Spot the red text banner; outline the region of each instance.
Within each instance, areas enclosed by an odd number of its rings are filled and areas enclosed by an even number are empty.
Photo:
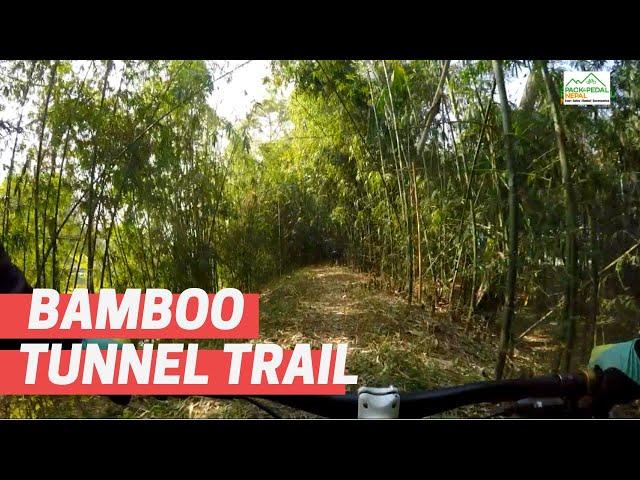
[[[78,289],[72,294],[60,294],[49,289],[36,289],[33,294],[10,294],[0,295],[0,338],[25,339],[80,339],[84,338],[107,339],[119,338],[136,339],[254,339],[259,337],[259,294],[242,294],[235,289],[235,296],[216,297],[222,293],[208,294],[201,290],[192,295],[183,294],[172,294],[167,290],[148,289],[146,294],[134,289],[122,295],[104,288],[99,294],[88,294],[85,289]],[[150,297],[151,290],[157,293]]]
[[[197,345],[172,344],[185,349],[181,352],[161,353],[156,349],[149,348],[147,362],[144,350],[120,350],[92,352],[85,350],[50,350],[48,345],[32,344],[29,349],[43,349],[37,353],[22,351],[0,351],[0,395],[273,395],[341,395],[345,393],[345,383],[355,383],[355,379],[344,375],[344,357],[340,359],[340,352],[327,345],[321,350],[311,350],[309,346],[294,355],[295,350],[283,350],[279,353],[260,352],[247,344],[244,352],[238,346],[235,352],[219,350],[197,350]],[[138,361],[123,357],[137,355]]]

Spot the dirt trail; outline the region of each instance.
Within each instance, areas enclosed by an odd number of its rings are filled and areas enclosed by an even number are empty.
[[[477,322],[475,331],[466,332],[462,321],[453,321],[449,312],[433,313],[416,306],[409,309],[403,296],[381,290],[373,285],[370,276],[342,266],[318,265],[300,269],[279,279],[262,292],[260,309],[261,341],[273,341],[285,346],[307,341],[317,346],[321,343],[346,342],[350,345],[347,363],[348,372],[359,376],[359,385],[380,386],[394,385],[404,390],[437,388],[492,378],[498,349],[497,333]],[[548,325],[531,333],[517,343],[506,372],[507,377],[547,374],[555,352]],[[481,417],[487,415],[491,405],[477,405],[450,411],[443,415],[449,417]],[[521,313],[519,329],[525,329],[529,320]]]
[[[393,385],[405,391],[420,389],[437,388],[486,379],[493,371],[497,349],[497,336],[486,331],[466,332],[461,322],[454,322],[447,313],[433,314],[419,307],[408,308],[403,296],[384,291],[372,285],[371,277],[342,266],[318,265],[299,269],[276,280],[261,291],[260,312],[260,342],[274,342],[286,347],[308,342],[317,348],[322,343],[346,342],[350,345],[347,360],[347,373],[359,375],[358,385],[381,386]],[[140,417],[183,417],[194,418],[233,417],[249,418],[266,416],[263,412],[242,401],[228,402],[193,397],[187,400],[160,403],[147,400],[128,410],[127,416]],[[483,416],[487,411],[487,406],[474,406],[449,412],[447,416],[460,417]],[[525,348],[517,354],[516,363],[531,364],[533,353]],[[273,405],[290,417],[304,417],[309,415]]]
[[[261,341],[273,341],[288,346],[302,341],[317,344],[324,342],[348,342],[350,347],[347,366],[351,373],[359,375],[361,384],[380,385],[393,384],[403,388],[430,388],[483,379],[492,373],[495,359],[497,337],[488,331],[465,332],[461,322],[455,322],[446,314],[433,314],[419,307],[408,308],[403,297],[371,286],[370,277],[342,266],[320,265],[300,269],[282,278],[261,293]],[[535,354],[524,345],[516,353],[516,362],[531,363]]]
[[[407,313],[401,298],[383,292],[370,290],[367,286],[368,277],[344,267],[323,265],[304,268],[282,278],[273,288],[262,291],[261,302],[261,338],[275,337],[281,340],[291,340],[291,344],[303,337],[307,341],[330,342],[346,341],[356,348],[361,342],[362,336],[368,333],[391,334],[401,328],[401,320]],[[406,317],[404,327],[413,322]]]

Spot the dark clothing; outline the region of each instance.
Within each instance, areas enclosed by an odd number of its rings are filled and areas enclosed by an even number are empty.
[[[33,293],[33,288],[26,279],[24,275],[11,261],[7,253],[2,245],[0,245],[0,294],[8,294],[12,293],[23,294],[29,294]],[[0,350],[19,350],[22,343],[51,343],[53,340],[28,339],[30,340],[8,339],[0,339]],[[71,349],[71,344],[80,342],[82,340],[74,340],[66,339],[55,343],[62,343],[64,349]],[[0,321],[4,320],[0,316]]]
[[[2,246],[0,244],[0,294],[5,293],[32,293],[33,289],[26,280],[23,274],[11,261],[8,255]]]

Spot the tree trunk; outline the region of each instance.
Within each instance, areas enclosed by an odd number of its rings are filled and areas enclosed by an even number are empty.
[[[59,289],[59,273],[57,269],[57,251],[58,229],[58,220],[61,192],[63,182],[62,180],[64,172],[64,167],[69,145],[69,131],[67,130],[61,161],[58,180],[53,221],[53,238],[51,239],[52,245],[52,280],[53,288]]]
[[[111,215],[110,222],[105,245],[105,251],[104,255],[101,269],[100,282],[100,289],[102,289],[104,285],[105,272],[106,268],[110,268],[109,265],[111,263],[109,250],[110,246],[110,241],[115,221],[115,208]],[[113,288],[113,283],[109,286]]]
[[[414,188],[414,195],[416,219],[417,246],[418,274],[418,303],[421,304],[422,302],[423,285],[422,262],[421,237],[420,212],[417,190],[417,186],[415,170],[415,162],[412,162],[412,173]]]
[[[53,88],[57,72],[58,62],[55,62],[50,69],[50,74],[40,125],[40,129],[36,162],[36,166],[34,178],[34,226],[35,248],[35,267],[37,273],[35,287],[40,288],[43,269],[41,267],[40,260],[39,231],[39,192],[40,174],[43,158],[43,144],[50,101]]]
[[[541,65],[546,87],[548,100],[551,108],[562,175],[562,181],[564,186],[566,242],[566,261],[565,265],[566,279],[565,303],[563,340],[564,346],[560,368],[563,372],[570,370],[575,340],[575,304],[577,277],[576,215],[571,176],[566,153],[566,131],[560,111],[558,94],[548,70],[546,62],[542,62]]]
[[[590,247],[592,286],[592,303],[590,327],[587,337],[588,346],[585,350],[589,353],[596,343],[597,320],[599,311],[599,251],[597,243],[597,231],[592,209],[588,208],[587,212],[589,225]]]
[[[94,234],[94,218],[95,214],[94,197],[94,190],[95,174],[97,162],[98,139],[101,129],[98,127],[95,133],[92,156],[89,182],[88,203],[87,241],[87,286],[89,293],[94,293],[93,269],[94,265],[95,251],[94,247],[95,243],[93,238]],[[108,83],[108,78],[112,65],[112,61],[108,61],[104,76],[99,110],[101,115],[103,109]],[[99,126],[102,122],[102,119],[99,119]]]
[[[500,99],[502,115],[506,167],[508,174],[508,184],[509,192],[508,199],[509,221],[509,242],[508,268],[505,292],[505,303],[501,333],[499,353],[495,373],[497,379],[502,379],[506,359],[511,341],[511,325],[514,317],[518,252],[518,219],[517,180],[516,162],[513,150],[513,138],[510,114],[510,109],[505,88],[502,61],[493,60],[493,68]]]
[[[65,290],[64,291],[66,294],[69,290],[71,278],[73,276],[73,272],[75,264],[75,259],[80,245],[83,240],[84,229],[86,224],[86,218],[84,218],[78,236],[76,240],[75,245],[71,259],[71,264],[68,272]]]

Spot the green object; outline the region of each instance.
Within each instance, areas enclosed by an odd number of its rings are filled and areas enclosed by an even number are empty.
[[[614,368],[619,370],[633,380],[636,384],[640,385],[640,359],[635,349],[635,344],[639,339],[635,339],[630,341],[614,344],[603,345],[595,347],[592,351],[589,363],[589,368],[600,367],[603,371],[609,368]]]
[[[116,339],[84,339],[82,342],[82,349],[84,350],[88,344],[98,344],[101,350],[108,350],[108,345],[114,343],[118,344],[118,349],[119,351],[124,343],[129,343],[128,341]]]

